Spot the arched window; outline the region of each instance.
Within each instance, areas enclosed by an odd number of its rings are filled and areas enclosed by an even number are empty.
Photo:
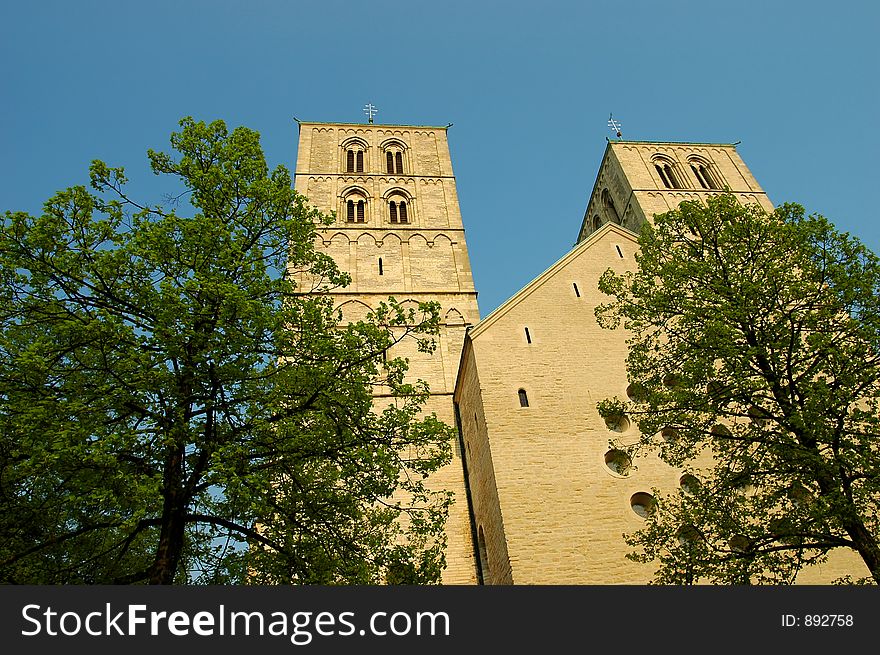
[[[404,153],[407,148],[404,143],[394,138],[381,143],[380,148],[385,152],[386,174],[393,174],[402,175],[404,172]]]
[[[346,172],[364,172],[364,154],[363,150],[348,149],[346,153]]]
[[[653,162],[656,170],[663,184],[666,188],[679,189],[684,188],[674,162],[667,158],[659,156],[654,158]]]
[[[344,158],[344,170],[348,173],[360,173],[365,171],[368,145],[366,141],[359,137],[350,137],[341,142]]]
[[[689,161],[690,166],[698,182],[703,189],[719,190],[723,187],[719,182],[719,176],[712,166],[708,162],[696,157],[691,157]]]
[[[518,390],[519,403],[521,407],[529,407],[529,403],[526,391],[522,388]]]
[[[620,224],[620,219],[609,190],[606,187],[601,193],[602,203],[609,221]]]
[[[405,224],[409,222],[410,215],[409,198],[402,190],[395,190],[386,195],[388,202],[388,210],[389,218],[391,223],[398,223]]]
[[[365,222],[366,214],[366,207],[367,201],[363,193],[357,189],[353,189],[344,196],[346,222],[351,223],[357,222],[361,223]]]

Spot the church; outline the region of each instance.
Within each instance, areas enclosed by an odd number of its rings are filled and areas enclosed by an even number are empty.
[[[401,343],[392,354],[410,359],[410,376],[427,381],[431,394],[425,409],[458,429],[452,462],[433,476],[433,484],[456,494],[447,524],[445,584],[645,584],[653,577],[651,568],[628,560],[622,534],[640,529],[652,500],[651,488],[669,489],[682,483],[681,473],[654,457],[633,463],[609,442],[637,440],[636,426],[624,417],[606,423],[595,407],[600,399],[627,394],[625,331],[600,329],[593,314],[595,307],[607,299],[598,292],[598,279],[605,270],[634,270],[638,231],[644,222],[686,200],[696,200],[728,188],[744,202],[772,209],[772,204],[732,145],[609,140],[579,229],[574,247],[489,315],[480,317],[445,127],[300,121],[295,188],[323,213],[335,212],[336,222],[322,232],[317,245],[351,275],[351,285],[333,293],[345,320],[358,320],[389,295],[408,302],[437,301],[442,308],[437,350],[427,355]],[[832,556],[827,564],[801,573],[798,582],[826,583],[852,570],[852,559]]]

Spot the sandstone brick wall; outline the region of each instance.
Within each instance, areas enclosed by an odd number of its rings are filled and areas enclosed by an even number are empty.
[[[630,506],[631,497],[656,485],[678,485],[679,473],[654,458],[635,462],[637,469],[624,476],[612,472],[604,463],[610,439],[636,440],[635,425],[622,432],[610,431],[596,409],[596,403],[605,397],[625,395],[625,332],[600,330],[593,316],[594,307],[603,300],[597,289],[598,277],[609,267],[621,272],[634,267],[634,236],[610,224],[575,249],[472,331],[457,395],[466,445],[467,462],[478,523],[483,523],[490,571],[486,581],[522,584],[615,584],[648,582],[652,571],[625,559],[627,549],[620,534],[640,528],[643,521]],[[529,407],[520,407],[518,389],[526,390]],[[484,506],[496,493],[498,508]]]

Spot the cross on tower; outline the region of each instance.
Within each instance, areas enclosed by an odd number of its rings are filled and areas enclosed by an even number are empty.
[[[369,104],[365,105],[363,111],[368,115],[369,123],[373,124],[373,115],[378,112],[378,109],[374,107],[371,103],[367,103]]]
[[[612,129],[612,131],[616,132],[616,135],[619,139],[622,135],[621,128],[621,124],[613,118],[612,113],[609,116],[608,126]]]

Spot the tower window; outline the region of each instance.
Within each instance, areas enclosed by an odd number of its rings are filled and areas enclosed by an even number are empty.
[[[529,407],[529,403],[526,391],[523,389],[519,389],[518,392],[519,402],[521,407]]]
[[[384,143],[380,146],[383,150],[385,154],[385,164],[387,174],[396,174],[400,175],[404,173],[403,153],[407,146],[401,142],[394,139]]]
[[[364,223],[366,218],[366,208],[367,200],[364,192],[360,189],[354,188],[344,194],[344,205],[343,209],[346,222],[351,223]]]
[[[718,176],[709,163],[697,158],[693,158],[689,160],[691,169],[698,182],[703,189],[720,190],[721,186],[718,180]]]
[[[369,144],[362,138],[353,136],[344,140],[340,145],[343,151],[344,171],[348,173],[360,173],[365,171],[367,163],[366,161]]]
[[[663,157],[658,157],[654,159],[654,166],[665,188],[680,189],[684,187],[672,161]]]
[[[381,151],[385,153],[385,172],[390,175],[403,175],[403,154],[406,150],[407,146],[404,142],[397,139],[389,139],[378,145]]]
[[[525,327],[524,329],[527,342],[527,343],[531,344],[532,342],[530,334],[528,327]]]
[[[391,223],[400,223],[404,224],[409,222],[409,209],[406,197],[402,193],[398,192],[391,196],[388,205],[388,214]]]
[[[362,150],[348,149],[346,152],[346,172],[364,172],[364,153]]]
[[[378,273],[380,276],[383,275],[383,262],[381,256],[378,260]]]
[[[612,198],[610,193],[607,188],[602,191],[601,198],[608,220],[620,225],[620,219]]]

